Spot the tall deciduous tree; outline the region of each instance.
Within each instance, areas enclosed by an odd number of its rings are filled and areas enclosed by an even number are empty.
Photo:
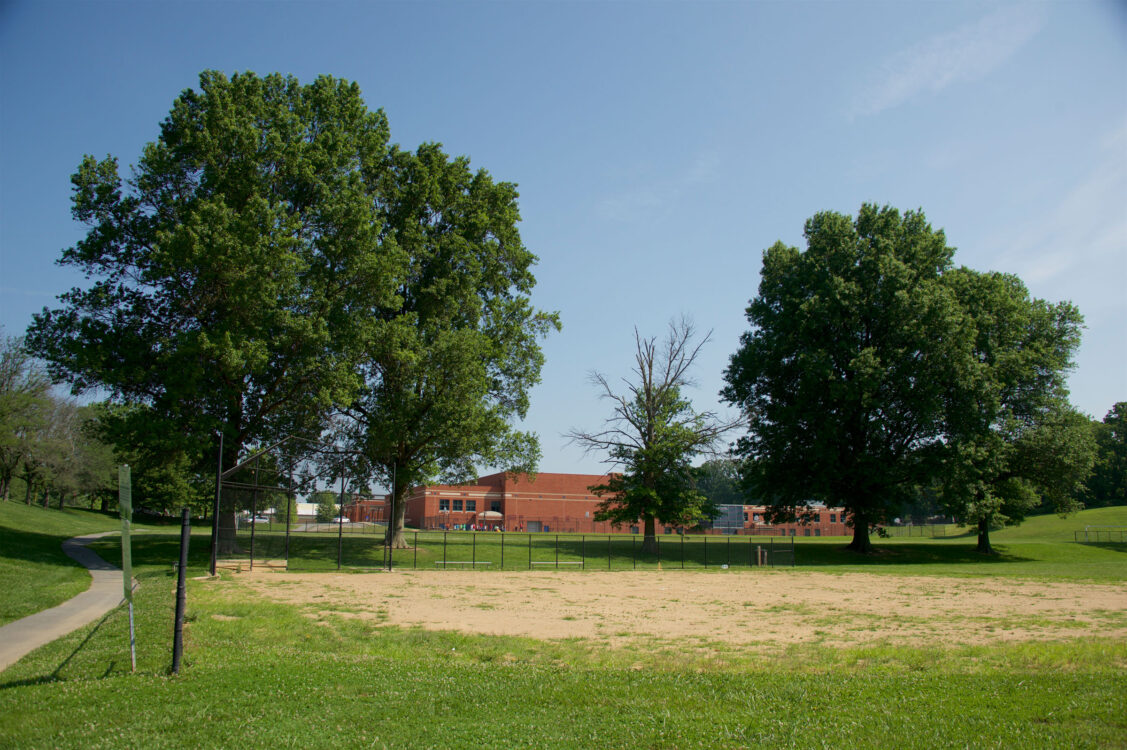
[[[632,378],[624,381],[624,389],[616,389],[602,372],[591,374],[601,396],[613,403],[613,412],[602,430],[593,432],[572,429],[567,436],[586,449],[607,454],[607,462],[621,469],[603,484],[591,488],[603,498],[594,518],[617,525],[643,522],[643,551],[657,552],[656,522],[688,527],[713,516],[716,508],[696,487],[691,460],[699,454],[713,451],[736,422],[722,420],[714,412],[697,412],[681,392],[693,383],[689,373],[702,347],[709,341],[709,334],[696,341],[692,324],[684,320],[670,326],[666,338],[659,344],[655,338],[643,339],[635,329],[636,352]]]
[[[945,469],[942,482],[944,504],[956,517],[978,528],[978,551],[992,554],[989,538],[990,527],[1022,519],[1045,500],[1059,513],[1075,509],[1079,490],[1093,463],[1094,447],[1088,420],[1068,405],[1065,380],[1081,336],[1082,316],[1070,302],[1053,305],[1031,297],[1023,283],[1015,276],[998,273],[979,273],[962,267],[946,275],[945,283],[953,290],[974,326],[974,365],[967,377],[952,384],[952,400],[948,407]]]
[[[1097,453],[1093,470],[1086,484],[1085,504],[1090,507],[1097,507],[1109,505],[1127,505],[1127,402],[1117,402],[1109,411],[1101,422],[1094,425]]]
[[[368,111],[355,84],[323,76],[307,86],[286,76],[208,72],[201,74],[199,90],[184,90],[128,179],[120,178],[116,159],[85,157],[73,179],[73,217],[91,227],[85,238],[63,253],[61,263],[82,270],[95,283],[62,295],[62,307],[38,314],[27,335],[30,348],[48,362],[53,377],[72,383],[75,389],[105,388],[117,402],[150,407],[150,431],[181,442],[187,455],[206,456],[219,430],[225,435],[223,464],[230,467],[244,447],[279,434],[316,431],[331,405],[349,400],[359,387],[355,354],[371,337],[366,317],[353,315],[349,303],[361,296],[380,306],[390,300],[399,254],[384,243],[378,189],[386,172],[389,133],[384,113]],[[234,544],[234,517],[220,519],[221,547]]]
[[[383,187],[383,240],[403,254],[404,263],[392,300],[356,300],[376,323],[360,371],[365,379],[361,397],[345,410],[352,419],[351,440],[386,484],[392,486],[393,514],[387,531],[390,544],[403,547],[404,501],[410,487],[437,478],[449,483],[473,477],[476,465],[490,465],[523,472],[534,472],[539,453],[537,437],[514,429],[513,422],[527,413],[530,388],[538,382],[543,359],[538,340],[560,325],[556,314],[536,310],[530,303],[535,256],[524,247],[517,229],[519,218],[515,185],[494,181],[485,170],[472,171],[465,157],[449,158],[438,144],[425,144],[414,152],[393,149]]]
[[[787,516],[817,500],[846,508],[854,528],[851,550],[870,552],[869,526],[884,521],[934,475],[943,433],[947,386],[967,373],[971,360],[972,328],[954,293],[941,280],[951,266],[953,253],[942,231],[933,230],[922,213],[863,205],[856,218],[832,212],[819,213],[805,223],[806,250],[777,243],[765,252],[759,289],[746,311],[752,329],[744,334],[725,374],[724,396],[748,416],[750,432],[738,443],[755,495]]]

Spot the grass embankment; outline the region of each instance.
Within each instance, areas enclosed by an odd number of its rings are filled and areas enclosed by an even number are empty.
[[[190,581],[185,667],[180,676],[169,676],[176,539],[150,536],[136,539],[138,674],[129,673],[127,618],[122,610],[38,651],[0,675],[0,746],[13,747],[388,747],[822,747],[1120,747],[1127,725],[1122,709],[1127,691],[1127,643],[1079,638],[1059,642],[919,649],[880,645],[862,648],[793,647],[768,657],[733,650],[709,653],[652,648],[609,649],[589,640],[545,641],[392,628],[340,615],[312,618],[308,609],[258,600],[235,578]],[[191,574],[206,572],[207,542],[194,540]],[[116,545],[98,542],[98,552],[114,563]]]
[[[87,589],[91,580],[89,573],[63,553],[61,545],[64,540],[82,534],[121,530],[120,518],[114,515],[71,508],[62,511],[10,502],[0,502],[0,625],[57,605]]]

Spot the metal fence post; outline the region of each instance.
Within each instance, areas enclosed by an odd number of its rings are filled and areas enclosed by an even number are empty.
[[[703,537],[704,549],[704,567],[707,568],[708,566],[708,558],[707,541],[708,535],[704,533]]]
[[[531,533],[528,533],[528,569],[531,570],[532,560],[531,561],[532,553],[532,537]]]
[[[581,535],[581,569],[585,569],[585,535]]]
[[[608,534],[607,540],[608,544],[607,548],[608,562],[608,570],[611,570],[611,561],[612,557],[611,544],[612,537]]]
[[[214,504],[212,523],[212,533],[210,563],[210,575],[215,577],[216,573],[219,519],[222,477],[223,453],[223,431],[219,432],[219,444],[216,475],[216,480]]]
[[[501,556],[500,569],[503,570],[504,568],[504,541],[505,533],[503,530],[501,533]]]
[[[632,545],[632,568],[636,570],[636,536],[633,534],[631,534]]]
[[[446,569],[447,553],[447,533],[449,532],[444,531],[443,542],[443,568]]]
[[[413,569],[417,569],[418,538],[418,534],[417,530],[414,534],[414,550],[413,565]]]
[[[793,536],[791,538],[792,567],[796,567],[795,544],[795,540]]]
[[[555,537],[555,547],[554,551],[555,555],[555,568],[558,569],[559,561],[559,553],[558,546],[559,536],[558,533]]]
[[[471,568],[475,568],[476,564],[476,538],[477,532],[472,532],[472,549],[471,564]]]
[[[680,536],[681,536],[680,544],[681,552],[681,569],[684,569],[684,563],[685,559],[684,550],[685,535],[684,530],[682,527]]]

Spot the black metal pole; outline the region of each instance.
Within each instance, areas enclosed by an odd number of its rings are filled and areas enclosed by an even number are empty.
[[[703,533],[704,555],[704,567],[707,568],[708,566],[708,561],[707,540],[708,536],[706,532],[704,535]]]
[[[343,516],[344,502],[345,480],[344,468],[342,462],[341,473],[341,482],[340,501],[338,515],[338,553],[337,566],[338,572],[341,568],[342,560],[342,551],[343,543],[342,539],[343,531]]]
[[[251,525],[250,554],[250,562],[249,569],[253,570],[255,551],[255,535],[257,512],[257,500],[259,476],[258,474],[259,470],[257,459],[256,458],[254,478],[254,487],[252,491]]]
[[[418,538],[418,530],[414,534],[414,550],[413,569],[417,569]]]
[[[585,569],[585,535],[581,535],[581,569]]]
[[[504,541],[505,533],[503,530],[501,533],[501,558],[500,567],[503,571],[504,567]]]
[[[682,528],[680,536],[681,536],[680,550],[681,552],[681,569],[684,569],[684,565],[685,557],[684,553],[685,541],[685,535],[684,528]]]
[[[608,539],[607,537],[608,545],[608,570],[612,569],[611,568],[611,561],[612,557],[611,546],[611,537],[608,533]]]
[[[632,568],[636,570],[636,536],[633,534],[631,534],[631,538],[632,542],[631,546],[632,548]]]
[[[555,537],[555,566],[558,570],[559,561],[558,557],[559,557],[558,545],[559,537],[558,533]]]
[[[212,531],[210,565],[210,575],[215,577],[216,573],[218,530],[221,488],[223,455],[223,433],[219,432],[219,446],[217,464],[215,493],[212,523]]]
[[[182,522],[180,546],[180,556],[178,570],[174,632],[172,674],[178,674],[181,662],[183,649],[183,626],[186,604],[186,573],[191,529],[189,511],[185,506],[182,510]]]
[[[528,569],[531,570],[532,568],[532,538],[531,533],[528,533]]]
[[[449,533],[444,530],[443,543],[443,568],[446,569],[447,553],[447,534]]]
[[[473,531],[472,536],[472,546],[471,567],[474,568],[476,567],[476,537],[477,533]]]

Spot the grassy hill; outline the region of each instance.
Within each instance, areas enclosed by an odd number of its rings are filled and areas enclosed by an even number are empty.
[[[64,554],[61,547],[63,541],[74,536],[105,531],[121,531],[121,522],[118,515],[76,508],[50,509],[8,501],[0,503],[0,625],[57,605],[87,589],[91,580],[88,572]]]

